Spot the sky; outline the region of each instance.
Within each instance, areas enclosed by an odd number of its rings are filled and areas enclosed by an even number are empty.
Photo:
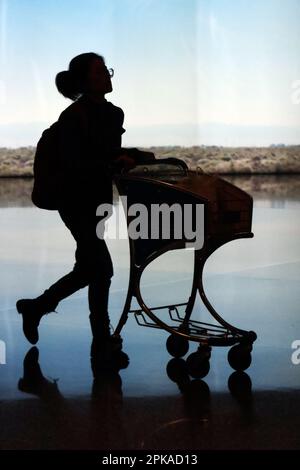
[[[0,0],[0,146],[35,145],[43,129],[49,126],[71,102],[60,95],[55,88],[55,75],[62,70],[66,70],[71,59],[82,52],[94,51],[104,56],[108,66],[116,69],[113,81],[114,91],[105,98],[124,109],[126,132],[123,139],[124,146],[179,145],[186,146],[195,145],[254,146],[276,144],[300,144],[300,0],[44,0]]]

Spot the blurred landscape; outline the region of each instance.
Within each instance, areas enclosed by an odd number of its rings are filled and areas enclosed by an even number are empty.
[[[278,175],[223,175],[222,177],[231,183],[249,193],[256,201],[268,199],[285,201],[300,200],[300,178],[296,175],[291,174],[287,175]],[[33,206],[31,199],[31,195],[33,183],[33,178],[19,178],[2,178],[0,182],[0,207],[29,207]],[[114,203],[118,198],[117,190],[114,186]]]
[[[300,145],[294,146],[276,145],[268,147],[234,147],[200,146],[187,147],[175,146],[153,147],[144,148],[144,150],[152,151],[157,158],[176,157],[184,160],[190,168],[195,168],[200,167],[206,172],[210,173],[238,175],[243,174],[287,174],[300,173]],[[35,149],[32,145],[27,147],[12,148],[0,147],[0,177],[28,177],[32,176],[33,161]]]

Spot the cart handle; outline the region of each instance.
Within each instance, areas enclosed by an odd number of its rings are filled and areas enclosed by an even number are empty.
[[[137,162],[136,166],[150,166],[160,164],[164,164],[177,166],[182,168],[183,170],[188,171],[188,165],[182,160],[178,158],[174,157],[168,157],[166,158],[160,158],[153,160],[141,162]]]

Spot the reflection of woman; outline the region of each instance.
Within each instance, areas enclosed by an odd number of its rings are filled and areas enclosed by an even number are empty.
[[[75,257],[76,262],[72,271],[54,284],[36,299],[22,299],[17,302],[17,308],[23,317],[23,328],[26,338],[34,345],[38,340],[38,327],[40,319],[44,314],[54,311],[60,300],[88,285],[88,296],[90,312],[90,321],[93,337],[92,354],[96,354],[104,345],[106,348],[119,347],[121,342],[110,336],[108,308],[108,297],[113,269],[111,258],[105,241],[96,237],[96,208],[101,203],[112,203],[112,186],[111,163],[116,162],[127,169],[134,166],[134,157],[140,152],[135,149],[121,150],[121,136],[126,131],[122,128],[124,117],[123,111],[105,99],[105,94],[112,91],[111,78],[114,72],[107,68],[102,57],[94,53],[87,53],[74,57],[70,63],[68,71],[60,72],[56,78],[56,85],[60,93],[74,101],[59,117],[59,155],[63,180],[63,189],[60,196],[59,213],[62,219],[71,232],[77,244]]]
[[[117,368],[111,369],[93,369],[94,378],[90,403],[90,413],[81,412],[78,414],[58,389],[58,378],[54,381],[48,379],[44,375],[39,363],[39,350],[32,346],[25,356],[23,363],[23,376],[18,383],[18,388],[21,392],[37,396],[44,405],[36,409],[40,421],[47,422],[47,426],[42,426],[39,430],[39,441],[46,441],[49,448],[72,448],[105,449],[128,448],[128,443],[130,439],[124,425],[122,409],[123,402],[122,387],[122,381]],[[30,447],[33,443],[30,438],[31,432],[29,432],[25,443]],[[81,433],[84,428],[85,432]]]

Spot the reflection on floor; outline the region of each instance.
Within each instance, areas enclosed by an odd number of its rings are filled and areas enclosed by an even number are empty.
[[[27,207],[1,207],[0,257],[1,261],[0,287],[0,449],[289,449],[299,449],[300,403],[300,366],[292,362],[293,342],[300,339],[299,290],[300,270],[299,247],[300,231],[299,200],[280,206],[271,199],[256,203],[253,224],[254,239],[236,241],[217,251],[208,262],[205,271],[205,285],[208,297],[216,309],[231,323],[244,329],[255,330],[259,337],[254,345],[251,366],[243,373],[234,373],[227,361],[228,348],[213,348],[209,373],[201,379],[193,379],[187,375],[184,362],[172,360],[165,347],[167,336],[165,331],[140,328],[131,316],[123,330],[124,349],[131,361],[127,368],[112,372],[90,363],[89,353],[91,340],[88,322],[86,291],[82,290],[59,305],[58,312],[42,319],[38,349],[31,349],[22,334],[21,319],[15,309],[16,298],[36,296],[52,282],[69,270],[73,262],[74,243],[56,214]],[[192,252],[183,250],[166,255],[152,266],[142,279],[142,289],[145,300],[153,306],[186,300],[189,294],[191,278]],[[116,324],[124,303],[128,276],[128,248],[126,240],[109,242],[116,270],[110,296],[111,323]],[[204,309],[198,302],[192,318],[208,320]],[[189,354],[198,347],[191,343]]]
[[[2,449],[95,449],[108,450],[121,449],[150,450],[253,449],[284,449],[299,448],[300,400],[300,392],[253,392],[250,376],[244,372],[233,372],[228,379],[228,393],[212,393],[206,382],[200,379],[189,379],[182,371],[180,360],[176,371],[173,363],[172,374],[177,381],[178,393],[170,396],[156,397],[123,397],[120,372],[94,368],[94,376],[89,396],[68,399],[60,393],[58,381],[45,377],[38,362],[38,348],[32,347],[25,356],[23,374],[18,383],[18,389],[33,399],[6,401],[1,403],[1,420],[2,424],[0,434]],[[288,423],[284,430],[281,423]]]

